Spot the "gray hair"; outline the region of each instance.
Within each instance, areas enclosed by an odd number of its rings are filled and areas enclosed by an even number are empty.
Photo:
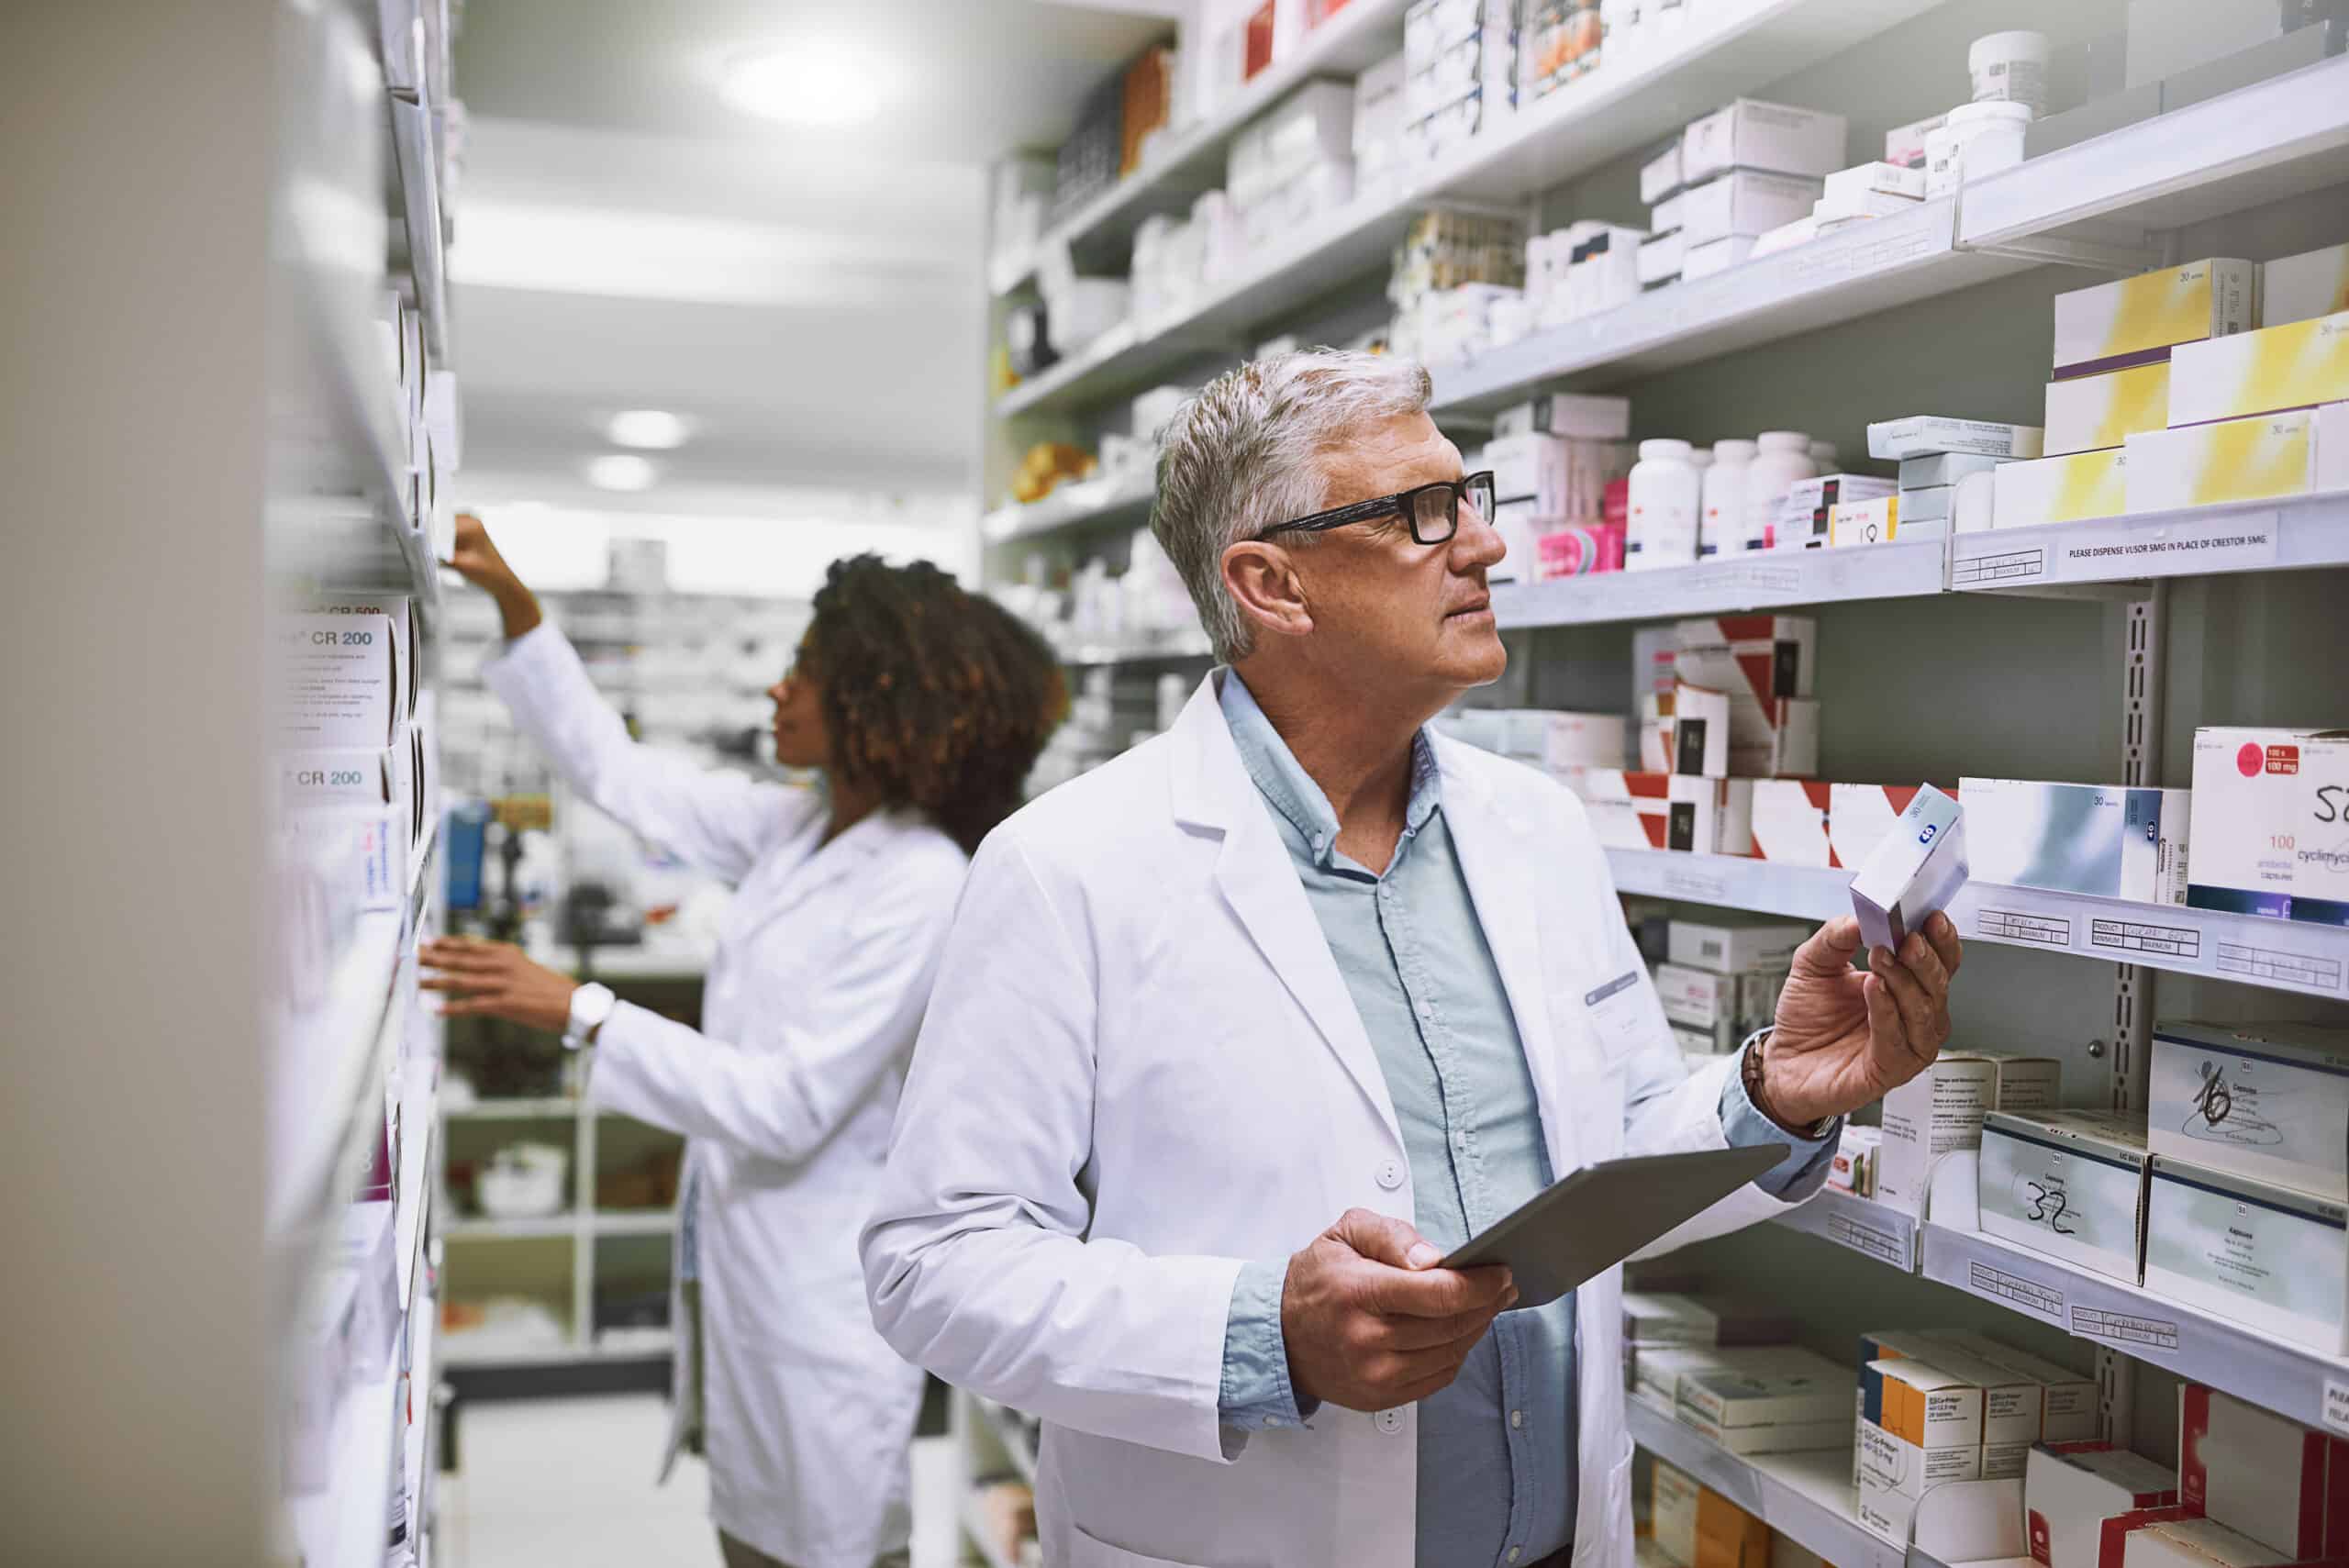
[[[1320,457],[1345,445],[1360,425],[1423,412],[1432,393],[1429,373],[1414,361],[1317,348],[1247,363],[1217,378],[1179,408],[1161,435],[1152,530],[1180,573],[1219,661],[1230,663],[1252,651],[1252,628],[1225,589],[1220,564],[1225,549],[1274,525],[1323,508],[1328,480]]]

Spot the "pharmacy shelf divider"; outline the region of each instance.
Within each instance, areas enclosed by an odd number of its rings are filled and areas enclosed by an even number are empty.
[[[2258,503],[2199,507],[1955,535],[1950,542],[1952,587],[1959,591],[1999,592],[2149,578],[2349,564],[2349,494],[2335,493]]]
[[[1511,629],[1707,615],[1841,601],[1938,595],[1944,586],[1946,541],[1939,539],[1836,550],[1748,551],[1684,566],[1493,584],[1493,606],[1499,626]]]
[[[1747,1457],[1733,1454],[1637,1397],[1627,1401],[1629,1430],[1634,1442],[1839,1568],[1908,1568],[1909,1552],[1865,1530],[1854,1515],[1851,1443],[1831,1449]]]
[[[1965,939],[2061,952],[2337,1000],[2349,999],[2349,929],[2176,906],[2148,905],[1975,881],[1964,889],[1949,909]],[[1805,918],[1824,919],[1849,911],[1850,870],[1794,866],[1751,858],[1613,848],[1607,852],[1620,891]]]
[[[1704,278],[1664,285],[1618,306],[1540,331],[1476,358],[1433,367],[1435,413],[1488,413],[1550,385],[1604,386],[1841,323],[2022,271],[2035,263],[2012,258],[1968,253],[1954,247],[1958,201],[1953,196],[1920,204],[1911,211],[1881,218]]]
[[[1172,320],[1138,326],[1130,320],[1006,395],[994,405],[997,417],[1108,400],[1198,351],[1237,346],[1245,333],[1387,258],[1415,216],[1426,207],[1515,212],[1526,198],[1653,142],[1739,95],[1769,83],[1929,9],[1934,0],[1748,0],[1706,9],[1666,46],[1603,59],[1596,70],[1387,186],[1364,191],[1316,228],[1293,238]]]
[[[430,110],[412,100],[395,93],[389,96],[392,141],[398,169],[408,243],[408,264],[413,282],[429,364],[441,370],[450,367],[441,201]]]
[[[987,513],[981,520],[982,536],[989,543],[999,544],[1070,528],[1124,520],[1139,521],[1146,517],[1155,498],[1155,474],[1146,472],[1134,475],[1105,475],[1085,480],[1063,482],[1042,499],[1032,503],[1012,503]]]
[[[2098,1344],[2165,1368],[2181,1377],[2203,1382],[2312,1428],[2349,1433],[2349,1361],[2290,1345],[2193,1307],[1969,1230],[1930,1222],[1924,1227],[1923,1275]]]
[[[1920,1226],[1915,1218],[1887,1205],[1830,1188],[1776,1218],[1775,1224],[1824,1240],[1905,1273],[1915,1273],[1920,1269]]]
[[[2062,260],[2065,241],[2103,249],[2132,271],[2160,260],[2146,249],[2150,231],[2172,229],[2349,181],[2349,58],[2334,58],[2120,128],[1965,184],[1959,243],[1983,251],[2005,249]]]

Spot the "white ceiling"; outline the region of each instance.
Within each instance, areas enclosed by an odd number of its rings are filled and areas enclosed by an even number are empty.
[[[1029,0],[472,0],[458,45],[457,88],[470,117],[451,256],[454,356],[465,398],[467,479],[500,495],[673,508],[689,493],[723,491],[734,498],[833,485],[907,494],[974,493],[985,357],[982,261],[986,164],[1008,150],[1058,141],[1090,88],[1167,28],[1159,0],[1108,0],[1110,9]],[[745,117],[720,103],[715,86],[724,62],[741,50],[799,38],[839,39],[877,62],[885,104],[880,123],[855,133],[787,127]],[[695,439],[660,461],[662,484],[626,502],[587,489],[581,473],[613,411],[665,407],[694,421]]]

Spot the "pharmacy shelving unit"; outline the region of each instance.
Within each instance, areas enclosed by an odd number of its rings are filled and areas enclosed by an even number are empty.
[[[2191,728],[2205,722],[2339,722],[2346,708],[2335,618],[2349,562],[2349,493],[1832,551],[1750,555],[1632,574],[1495,584],[1494,608],[1513,652],[1501,706],[1597,707],[1634,628],[1687,617],[1779,609],[1819,616],[1827,675],[1841,677],[1823,738],[1896,783],[1982,773],[2180,785]],[[1431,370],[1435,417],[1466,440],[1498,409],[1552,389],[1628,394],[1638,436],[1738,434],[1784,426],[1834,439],[1853,460],[1867,421],[1927,411],[2036,422],[2053,294],[2203,255],[2275,256],[2349,240],[2349,57],[2327,58],[2122,126],[1967,183],[1955,194]],[[1259,252],[1163,319],[1128,323],[992,401],[985,411],[989,484],[998,489],[1026,443],[1121,428],[1119,400],[1162,379],[1195,380],[1273,336],[1339,319],[1418,211],[1450,206],[1520,212],[1543,228],[1585,217],[1637,221],[1628,192],[1639,156],[1677,126],[1740,93],[1846,113],[1875,131],[1965,98],[1966,43],[2015,21],[1988,0],[1873,6],[1831,0],[1724,0],[1691,6],[1686,29],[1644,53],[1607,57],[1591,75]],[[2029,1045],[2064,1056],[2068,1102],[2140,1107],[2156,988],[2166,1011],[2244,1005],[2262,1017],[2349,1000],[2349,933],[2311,926],[1976,884],[1953,911],[1984,973],[1966,1002]],[[2303,1421],[2349,1431],[2349,1366],[1978,1235],[1962,1204],[1920,1219],[1869,1200],[1828,1192],[1776,1221],[1835,1249],[1800,1248],[1838,1291],[1946,1287],[2076,1340],[2096,1362],[2109,1434],[2159,1444],[2158,1376],[2200,1379]],[[1747,1461],[1634,1404],[1633,1436],[1842,1568],[1918,1558],[1859,1529],[1844,1451]],[[1849,908],[1849,872],[1618,848],[1608,854],[1620,890],[1686,904],[1819,920]],[[1240,122],[1278,95],[1272,88],[1187,137],[1185,163],[1150,166],[1055,230],[1084,272],[1119,272],[1141,217],[1186,206]],[[993,573],[1013,579],[1028,548],[1084,549],[1085,500],[999,514],[987,533]],[[1022,1473],[985,1402],[957,1394],[967,1480]],[[1354,0],[1341,50],[1380,56],[1397,43],[1400,7]],[[2062,48],[2125,25],[2118,0],[2045,16]],[[1301,56],[1278,86],[1347,64]],[[1030,286],[1017,264],[992,279],[999,295]],[[1137,650],[1068,650],[1129,668]]]
[[[426,39],[421,9],[436,12],[425,48],[445,59],[442,8],[384,0],[380,6],[283,7],[291,68],[280,79],[284,150],[276,284],[291,329],[272,373],[271,491],[262,518],[273,603],[298,607],[308,594],[402,595],[411,601],[426,692],[437,670],[441,610],[433,535],[439,513],[400,380],[387,368],[378,316],[395,293],[418,321],[425,358],[413,384],[453,365],[443,265],[450,228],[439,103],[405,67],[401,42]],[[429,1562],[433,1413],[440,1407],[437,1157],[440,1026],[417,990],[417,942],[440,923],[438,802],[425,803],[425,826],[398,907],[364,917],[335,963],[321,1004],[282,1016],[274,1040],[273,1123],[285,1131],[273,1149],[267,1225],[280,1297],[300,1314],[339,1269],[358,1273],[361,1297],[383,1286],[369,1271],[387,1267],[397,1316],[389,1369],[365,1372],[333,1393],[322,1461],[290,1467],[277,1542],[308,1563],[363,1568]],[[331,1241],[378,1147],[387,1143],[393,1178],[392,1241],[384,1259],[354,1265],[336,1259]],[[312,1388],[319,1369],[305,1363],[284,1370],[285,1387]],[[284,1328],[283,1348],[316,1337]]]
[[[482,1251],[514,1244],[559,1245],[563,1261],[565,1332],[559,1341],[526,1343],[494,1339],[471,1346],[462,1333],[445,1336],[442,1353],[448,1366],[469,1373],[484,1369],[584,1367],[596,1363],[665,1362],[673,1342],[669,1334],[631,1328],[600,1332],[596,1318],[597,1282],[610,1275],[608,1252],[598,1243],[624,1238],[670,1239],[678,1222],[675,1208],[615,1209],[596,1207],[599,1144],[613,1124],[630,1120],[597,1108],[583,1095],[484,1098],[449,1106],[443,1113],[448,1125],[558,1142],[570,1153],[570,1198],[563,1211],[540,1218],[451,1218],[440,1232],[451,1247],[450,1290],[462,1294],[473,1275],[484,1273]],[[653,1130],[630,1122],[639,1137]]]

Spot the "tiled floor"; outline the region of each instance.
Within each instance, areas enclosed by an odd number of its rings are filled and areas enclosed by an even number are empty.
[[[719,1559],[707,1509],[707,1474],[699,1461],[684,1460],[665,1487],[654,1484],[667,1426],[666,1402],[656,1394],[474,1403],[462,1415],[460,1470],[440,1476],[435,1564],[450,1568],[717,1568]],[[913,1568],[947,1568],[958,1561],[954,1518],[955,1461],[949,1439],[918,1440],[914,1456],[916,1518]]]

